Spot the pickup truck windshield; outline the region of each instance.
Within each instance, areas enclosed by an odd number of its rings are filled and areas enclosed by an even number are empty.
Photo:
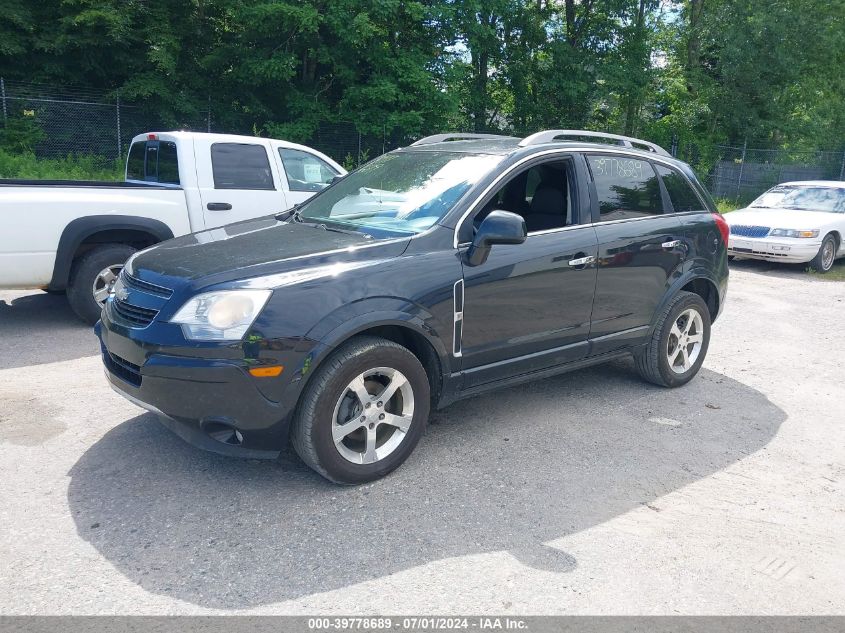
[[[468,189],[502,160],[503,156],[444,152],[398,152],[384,155],[366,164],[305,204],[301,209],[300,218],[307,222],[330,224],[378,236],[413,235],[428,229],[442,218]]]

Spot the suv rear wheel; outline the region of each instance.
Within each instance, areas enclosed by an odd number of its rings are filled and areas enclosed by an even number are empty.
[[[291,430],[291,440],[296,451],[309,466],[331,481],[346,484],[360,484],[382,477],[403,463],[415,447],[424,430],[429,415],[430,387],[427,375],[419,360],[407,348],[388,340],[376,337],[359,337],[349,341],[324,362],[303,392]]]
[[[690,381],[699,371],[708,350],[711,326],[709,311],[703,299],[697,294],[686,292],[680,292],[669,303],[658,318],[650,341],[643,351],[635,357],[637,368],[642,377],[652,383],[667,387],[678,387]]]
[[[103,304],[108,297],[120,271],[126,260],[136,251],[133,247],[123,244],[106,244],[92,249],[76,260],[73,265],[67,290],[67,297],[71,307],[80,319],[91,325],[99,319]]]

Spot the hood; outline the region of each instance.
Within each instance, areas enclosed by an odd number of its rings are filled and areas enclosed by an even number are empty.
[[[765,226],[771,228],[777,228],[801,230],[810,230],[822,227],[836,220],[841,215],[832,213],[784,209],[746,208],[725,214],[725,219],[729,225],[746,225]]]
[[[304,268],[395,257],[402,254],[410,239],[372,239],[361,234],[330,231],[311,224],[280,221],[271,216],[219,227],[179,237],[156,245],[139,253],[127,265],[127,272],[138,278],[173,286],[175,282],[188,282],[200,286],[275,274]]]

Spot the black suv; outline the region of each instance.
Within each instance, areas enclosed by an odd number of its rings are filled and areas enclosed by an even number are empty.
[[[424,431],[430,409],[485,391],[632,354],[644,379],[668,387],[682,386],[698,372],[707,351],[711,326],[724,304],[727,282],[727,226],[689,167],[652,143],[626,137],[582,131],[550,130],[523,139],[479,134],[440,134],[372,160],[296,208],[272,216],[216,228],[164,242],[134,255],[127,263],[96,327],[110,384],[120,393],[157,414],[178,434],[205,449],[251,457],[275,457],[289,440],[305,462],[333,482],[362,483],[383,476],[407,459]]]

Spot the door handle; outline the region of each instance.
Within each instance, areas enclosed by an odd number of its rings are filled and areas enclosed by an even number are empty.
[[[575,259],[569,260],[568,265],[571,267],[576,267],[585,266],[594,262],[596,258],[593,256],[585,256]]]
[[[673,240],[661,243],[662,248],[667,249],[673,249],[681,245],[681,240]]]
[[[232,209],[232,205],[229,203],[213,202],[209,202],[206,206],[209,211],[227,211]]]

